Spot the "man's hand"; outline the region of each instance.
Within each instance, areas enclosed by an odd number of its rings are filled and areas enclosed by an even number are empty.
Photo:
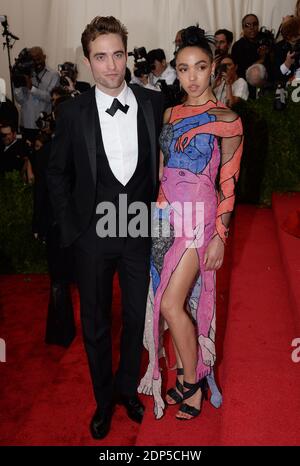
[[[218,270],[222,265],[224,257],[224,244],[218,235],[216,235],[209,243],[204,256],[204,262],[206,271],[213,270]]]
[[[287,54],[285,62],[285,66],[290,69],[290,68],[295,62],[295,52],[292,52],[291,54],[290,50]]]

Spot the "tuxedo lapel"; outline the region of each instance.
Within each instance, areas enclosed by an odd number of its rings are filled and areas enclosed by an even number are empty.
[[[154,114],[151,101],[145,95],[142,90],[139,86],[133,85],[135,86],[129,86],[133,92],[137,100],[138,104],[142,109],[149,135],[150,142],[151,148],[151,174],[153,182],[155,186],[157,175],[156,176],[157,169],[157,154],[156,135],[156,131],[154,118]]]
[[[96,154],[96,130],[95,126],[96,122],[96,114],[97,110],[95,94],[95,86],[91,90],[86,93],[86,100],[81,103],[81,115],[82,129],[85,140],[86,145],[92,174],[94,183],[96,186],[97,177]]]

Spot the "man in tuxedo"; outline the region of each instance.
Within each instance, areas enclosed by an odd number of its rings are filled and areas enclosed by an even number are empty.
[[[60,228],[62,247],[73,244],[76,257],[83,332],[97,408],[90,425],[92,436],[97,439],[104,438],[109,431],[114,404],[118,402],[124,405],[130,418],[137,422],[142,422],[144,408],[136,393],[139,375],[146,302],[149,283],[150,237],[126,237],[123,230],[104,238],[98,227],[101,215],[97,214],[106,201],[116,207],[117,223],[124,213],[119,206],[119,195],[126,195],[128,205],[139,200],[148,206],[156,199],[158,184],[159,154],[158,139],[162,118],[162,94],[135,86],[127,86],[125,79],[127,52],[127,30],[115,17],[97,17],[86,27],[81,39],[86,63],[93,75],[96,86],[74,99],[62,104],[56,127],[48,169],[48,184],[56,220]],[[113,377],[112,368],[111,325],[112,283],[115,271],[118,271],[122,297],[122,326],[119,367]]]

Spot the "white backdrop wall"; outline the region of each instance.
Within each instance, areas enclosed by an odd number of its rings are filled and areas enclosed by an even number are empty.
[[[11,55],[13,61],[22,48],[38,45],[43,47],[47,56],[47,62],[53,69],[66,60],[76,62],[79,68],[79,79],[86,80],[92,82],[92,78],[82,62],[81,34],[87,24],[97,15],[112,15],[118,17],[127,27],[129,32],[128,51],[132,50],[134,46],[145,46],[147,50],[160,47],[164,49],[169,60],[173,57],[174,43],[174,38],[178,30],[197,22],[208,32],[213,33],[220,28],[226,28],[233,31],[236,39],[240,38],[241,30],[241,20],[244,15],[252,12],[258,15],[261,25],[277,30],[284,15],[293,14],[296,0],[0,0],[0,15],[7,15],[10,31],[21,39],[14,45]],[[9,95],[9,80],[7,52],[0,48],[0,76],[6,80],[7,86],[7,94]],[[133,65],[131,57],[129,61],[129,68]],[[2,34],[2,25],[0,30]]]

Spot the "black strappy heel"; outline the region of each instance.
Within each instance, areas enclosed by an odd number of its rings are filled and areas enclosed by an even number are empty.
[[[190,419],[186,418],[178,417],[176,415],[176,419],[181,420],[186,420],[184,421],[190,420],[196,417],[200,414],[202,406],[203,398],[207,399],[208,397],[207,390],[208,392],[208,386],[207,382],[206,377],[193,384],[183,381],[183,387],[189,389],[183,393],[183,402],[180,406],[179,411],[187,414],[192,417]],[[191,397],[196,393],[198,389],[201,389],[202,395],[200,409],[191,406],[184,402],[186,400]]]
[[[183,391],[183,386],[179,381],[177,377],[176,379],[176,386],[177,390],[178,390],[177,392],[176,389],[172,387],[167,391],[167,395],[176,403],[166,403],[170,406],[172,406],[176,404],[180,404],[182,402],[183,398],[183,396],[178,393],[178,392],[179,391],[182,395]],[[184,373],[183,368],[177,368],[177,376],[184,375]]]

